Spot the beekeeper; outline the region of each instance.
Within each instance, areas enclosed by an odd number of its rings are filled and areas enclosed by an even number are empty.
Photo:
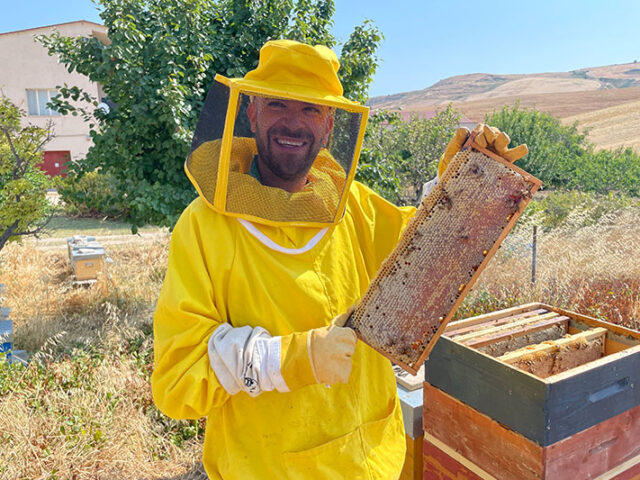
[[[261,49],[258,67],[239,80],[217,76],[205,103],[185,168],[199,195],[184,211],[173,231],[167,272],[154,317],[155,367],[151,381],[154,400],[163,413],[177,419],[207,418],[202,464],[212,479],[395,479],[400,475],[406,451],[403,424],[391,362],[357,339],[353,331],[343,326],[349,308],[360,299],[385,257],[390,253],[415,209],[395,207],[353,179],[369,110],[345,98],[337,74],[339,63],[331,49],[284,40],[270,41]]]

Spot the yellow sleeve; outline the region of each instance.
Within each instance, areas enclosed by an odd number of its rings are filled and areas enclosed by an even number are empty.
[[[351,189],[351,195],[348,212],[352,216],[359,240],[360,248],[363,253],[363,257],[367,260],[367,268],[371,277],[375,274],[384,260],[391,252],[399,240],[402,233],[415,213],[417,208],[410,206],[398,207],[384,199],[372,190],[359,182],[354,182]]]
[[[154,369],[151,379],[153,398],[159,409],[168,416],[177,419],[196,419],[208,414],[211,409],[224,403],[229,397],[217,379],[210,365],[208,353],[208,342],[213,332],[222,322],[214,301],[213,287],[205,253],[205,246],[212,239],[203,239],[192,204],[185,211],[176,225],[171,238],[167,271],[154,316]]]

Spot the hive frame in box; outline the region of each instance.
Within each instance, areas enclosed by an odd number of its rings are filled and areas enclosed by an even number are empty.
[[[404,369],[415,374],[428,356],[437,340],[471,288],[519,217],[533,195],[542,184],[538,179],[487,149],[481,147],[474,142],[475,132],[452,161],[442,178],[426,198],[404,233],[395,249],[384,262],[345,326],[353,328],[360,339]],[[485,230],[494,229],[486,235],[492,239],[475,250],[452,244],[447,245],[450,254],[463,258],[465,254],[469,263],[473,254],[474,261],[460,268],[459,284],[441,280],[436,291],[449,290],[443,296],[448,300],[432,308],[439,308],[441,315],[422,318],[416,324],[414,316],[409,323],[396,318],[384,318],[386,313],[378,314],[376,304],[391,305],[393,298],[393,290],[406,288],[405,281],[421,281],[420,279],[407,277],[407,272],[404,281],[396,274],[401,267],[399,262],[408,260],[415,237],[419,243],[418,228],[427,224],[432,215],[442,215],[436,208],[451,208],[451,194],[456,185],[455,180],[462,174],[483,178],[487,166],[499,169],[493,161],[505,167],[507,180],[503,181],[501,176],[495,174],[505,192],[517,191],[519,195],[505,194],[503,210],[509,212],[504,223],[485,226]],[[459,239],[465,239],[464,233],[450,232],[451,236],[460,235]],[[498,191],[497,183],[489,183],[485,177],[485,182]],[[522,190],[515,190],[518,180],[522,185]],[[478,200],[474,205],[479,208],[483,206]],[[421,297],[419,292],[415,294],[418,301]],[[486,162],[474,171],[480,162]],[[434,242],[432,251],[438,246]],[[457,190],[458,195],[465,190]],[[454,228],[452,221],[450,228]]]

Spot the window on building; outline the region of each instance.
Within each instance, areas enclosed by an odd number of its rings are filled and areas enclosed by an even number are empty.
[[[27,96],[28,114],[32,116],[59,116],[58,112],[47,107],[47,103],[51,100],[51,98],[57,94],[56,90],[40,89],[26,89]]]

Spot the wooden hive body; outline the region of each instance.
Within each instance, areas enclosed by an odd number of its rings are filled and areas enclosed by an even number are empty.
[[[474,282],[495,252],[540,184],[538,180],[500,157],[471,143],[453,158],[443,177],[423,202],[403,234],[399,244],[385,261],[352,315],[347,325],[355,330],[359,338],[407,370],[415,374]]]
[[[561,480],[567,478],[592,478],[625,479],[640,474],[640,391],[636,386],[640,380],[640,333],[575,313],[538,303],[533,303],[451,323],[432,352],[425,366],[423,425],[425,433],[423,441],[425,478],[457,479],[504,478]],[[549,356],[553,356],[557,371],[549,371]],[[531,345],[521,346],[522,338],[534,338]],[[492,351],[493,342],[501,346]]]

